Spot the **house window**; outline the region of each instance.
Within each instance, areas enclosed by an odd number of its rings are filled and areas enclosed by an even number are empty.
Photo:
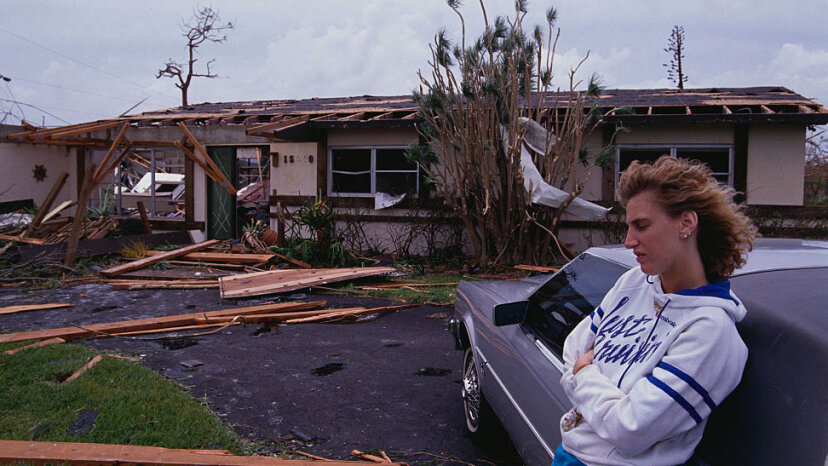
[[[371,196],[379,191],[395,195],[406,193],[417,195],[419,191],[419,173],[418,166],[405,158],[405,147],[366,147],[352,148],[330,148],[329,153],[329,194],[333,195],[356,196]]]
[[[726,145],[706,145],[702,146],[686,145],[622,145],[617,147],[616,162],[616,185],[621,174],[625,172],[634,159],[643,162],[653,162],[663,155],[701,161],[710,168],[715,178],[720,182],[729,186],[733,186],[733,153],[732,146]]]

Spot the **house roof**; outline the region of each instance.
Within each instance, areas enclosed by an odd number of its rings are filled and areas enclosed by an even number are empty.
[[[298,129],[413,127],[417,120],[418,107],[411,96],[365,96],[356,97],[320,98],[297,100],[272,100],[198,104],[43,130],[29,125],[26,131],[8,136],[9,140],[23,142],[78,145],[83,144],[106,144],[106,140],[93,139],[92,133],[118,127],[125,123],[133,127],[175,126],[182,122],[189,126],[242,125],[248,135],[279,139]],[[604,122],[612,124],[675,123],[792,123],[815,125],[828,124],[828,109],[784,87],[752,87],[744,88],[668,89],[609,89],[589,101],[587,107],[597,103],[605,116]],[[566,107],[568,93],[547,93],[542,96],[544,107],[562,112]]]

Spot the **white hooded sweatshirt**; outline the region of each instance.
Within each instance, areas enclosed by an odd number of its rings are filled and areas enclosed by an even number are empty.
[[[746,309],[731,291],[728,280],[693,289],[664,294],[658,277],[644,274],[638,267],[624,274],[607,294],[599,307],[580,323],[566,339],[563,355],[566,367],[560,382],[578,414],[568,413],[563,418],[562,444],[565,450],[588,465],[678,465],[688,460],[701,438],[709,414],[739,384],[747,357],[747,350],[734,325],[746,315]],[[594,360],[573,376],[572,369],[576,358],[594,348]],[[578,419],[572,428],[572,418]]]

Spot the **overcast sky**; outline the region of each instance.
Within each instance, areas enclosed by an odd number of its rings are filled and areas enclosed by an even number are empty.
[[[567,70],[589,51],[589,57],[578,76],[586,80],[593,71],[599,73],[608,88],[672,88],[663,66],[671,57],[664,50],[673,25],[682,25],[686,33],[686,56],[683,65],[689,80],[686,87],[740,87],[760,85],[784,86],[828,106],[828,34],[824,31],[828,10],[828,0],[704,0],[680,1],[560,0],[553,2],[529,1],[528,25],[542,24],[545,11],[552,4],[558,9],[561,34],[556,57],[556,83],[564,87]],[[205,44],[199,51],[202,64],[214,57],[212,69],[220,78],[194,80],[190,90],[189,103],[340,96],[409,94],[418,84],[417,70],[427,68],[428,46],[438,28],[445,28],[454,39],[460,39],[460,21],[442,0],[218,0],[202,3],[218,10],[222,19],[235,25],[224,44]],[[185,61],[185,40],[181,35],[181,22],[190,18],[197,3],[163,0],[122,1],[118,0],[0,0],[0,74],[12,80],[0,80],[0,120],[18,125],[21,114],[33,124],[50,126],[116,117],[146,97],[131,113],[179,106],[180,92],[169,78],[155,79],[156,72],[168,58]],[[478,2],[466,0],[463,9],[469,37],[483,29]],[[513,14],[513,0],[485,1],[489,16]]]

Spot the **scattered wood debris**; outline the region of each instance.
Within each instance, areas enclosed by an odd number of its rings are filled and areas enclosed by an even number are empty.
[[[50,339],[44,340],[28,345],[20,347],[5,351],[4,353],[8,355],[12,355],[24,350],[48,345],[53,344],[58,344],[65,343],[66,340],[59,338],[52,338]]]
[[[236,456],[225,450],[191,450],[144,446],[83,443],[0,440],[0,463],[24,462],[81,465],[120,465],[129,464],[162,465],[174,464],[183,466],[208,464],[220,466],[228,465],[241,466],[273,465],[302,466],[318,465],[321,461],[305,460],[291,460],[274,457],[256,456]],[[328,460],[324,464],[334,466],[354,466],[354,461],[344,461]],[[402,466],[406,463],[389,463]]]
[[[364,277],[390,273],[396,270],[391,267],[364,267],[358,268],[283,270],[279,270],[237,275],[220,278],[221,299],[256,296],[291,291],[329,283],[354,279]]]
[[[209,240],[174,250],[165,252],[124,264],[108,268],[101,271],[100,274],[106,276],[115,276],[133,270],[148,266],[165,260],[172,259],[194,252],[201,250],[220,243],[222,241],[216,240]]]
[[[0,315],[9,314],[33,310],[40,310],[60,308],[73,306],[73,303],[47,303],[45,304],[17,305],[2,307],[0,307]]]
[[[101,354],[95,356],[61,383],[62,387],[75,380],[92,367],[102,360],[102,355]]]
[[[358,458],[370,461],[376,463],[380,463],[387,464],[392,462],[387,456],[384,452],[380,451],[383,457],[380,457],[366,453],[361,452],[360,450],[355,449],[351,451],[351,455]]]

